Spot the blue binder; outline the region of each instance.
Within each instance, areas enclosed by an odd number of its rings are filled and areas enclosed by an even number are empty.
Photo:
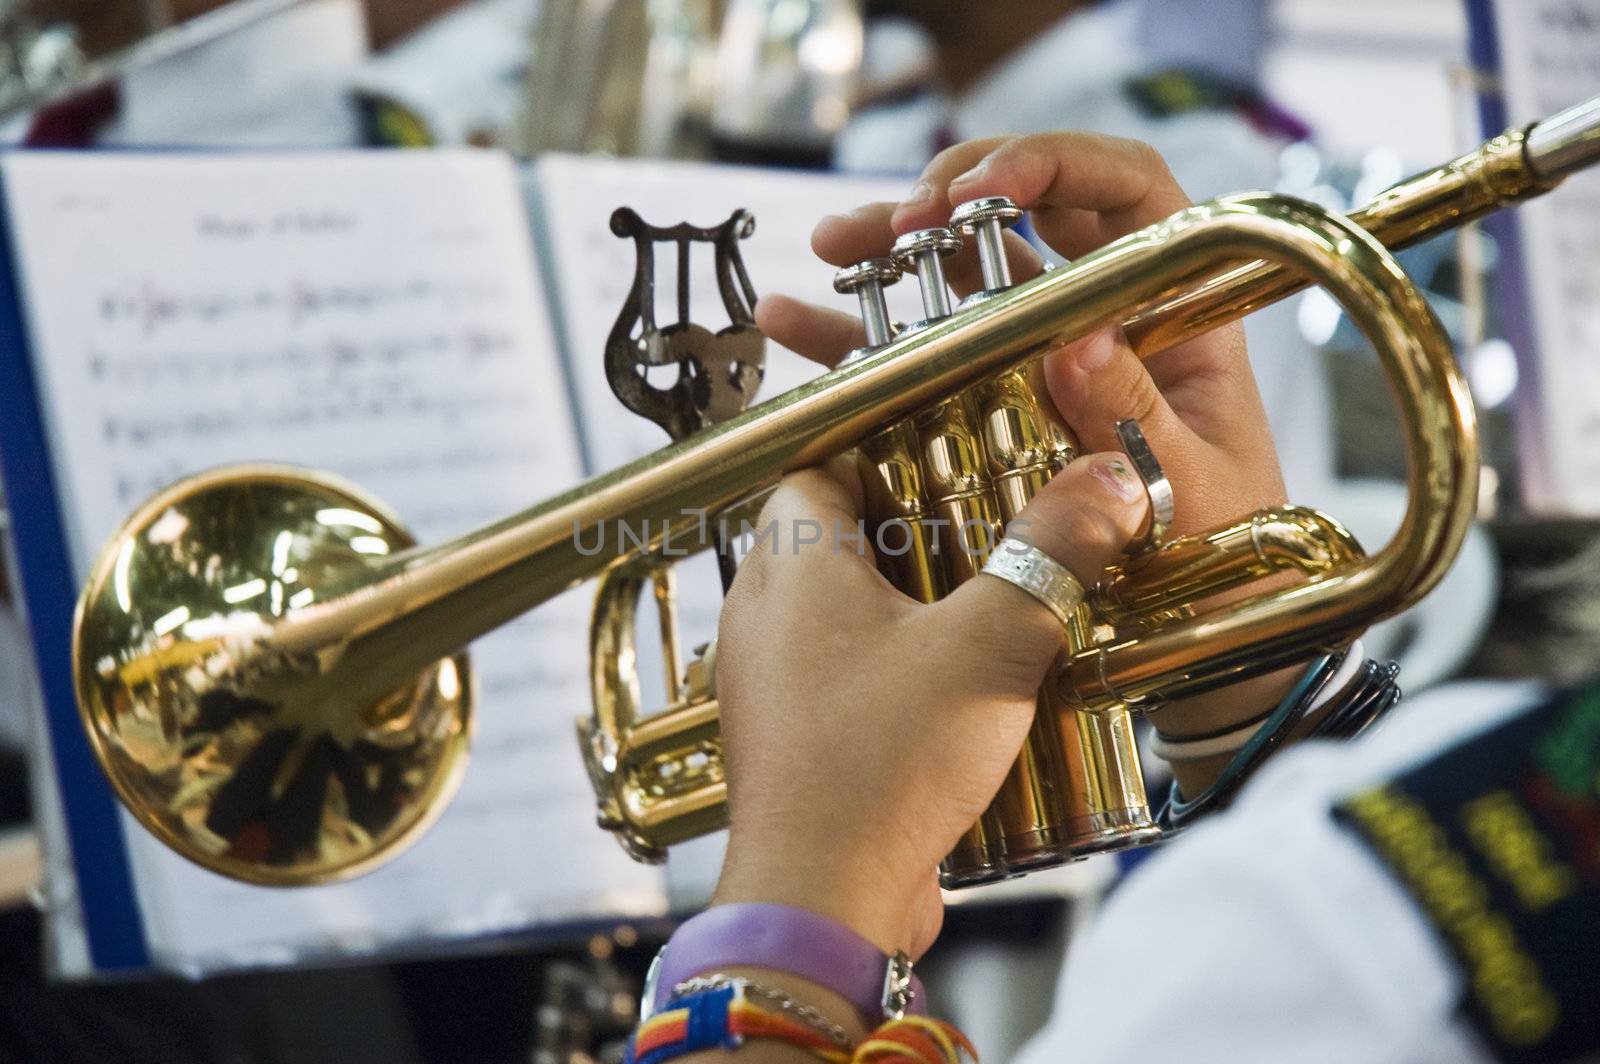
[[[11,544],[17,563],[17,594],[37,660],[44,722],[71,844],[72,865],[92,962],[96,970],[112,975],[147,968],[150,960],[142,916],[135,896],[122,819],[112,790],[95,762],[78,715],[72,681],[71,629],[77,591],[67,546],[64,519],[44,431],[9,220],[0,209],[0,490],[11,519]]]

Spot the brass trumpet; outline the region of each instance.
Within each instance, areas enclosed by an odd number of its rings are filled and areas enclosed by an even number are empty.
[[[1132,743],[1130,715],[1148,706],[1306,660],[1420,599],[1447,570],[1473,515],[1479,461],[1472,401],[1440,325],[1387,250],[1540,194],[1600,157],[1600,100],[1592,101],[1403,183],[1347,219],[1286,197],[1251,193],[1202,204],[1033,280],[1007,288],[996,275],[983,298],[941,316],[934,247],[899,248],[923,279],[930,321],[896,336],[877,331],[873,347],[817,380],[538,506],[439,547],[419,548],[381,504],[331,477],[269,466],[223,469],[181,481],[141,506],[106,547],[81,598],[75,623],[75,687],[91,742],[121,799],[145,826],[183,855],[215,871],[259,884],[313,884],[373,867],[433,819],[460,776],[471,722],[467,643],[588,577],[601,577],[591,638],[594,714],[579,726],[603,824],[643,859],[726,820],[712,662],[701,657],[680,673],[669,566],[659,549],[707,546],[708,515],[746,511],[785,473],[854,449],[870,484],[872,522],[902,519],[914,535],[907,551],[884,562],[901,590],[929,600],[971,574],[972,555],[936,547],[920,518],[930,514],[1000,527],[1075,451],[1031,380],[1041,354],[1108,322],[1122,321],[1140,352],[1160,350],[1314,283],[1328,289],[1372,342],[1394,388],[1409,470],[1409,509],[1393,541],[1369,557],[1329,517],[1292,507],[1255,514],[1227,528],[1153,544],[1103,575],[1043,689],[1035,729],[1004,790],[944,868],[950,885],[978,882],[1157,836]],[[646,720],[639,704],[634,619],[646,583],[663,613],[671,706]],[[240,587],[280,580],[293,568],[301,597],[278,619],[241,612],[230,604]],[[1214,606],[1212,596],[1282,571],[1300,574],[1292,586]],[[960,218],[983,242],[996,216],[974,207]],[[642,548],[605,535],[619,524],[650,531]]]

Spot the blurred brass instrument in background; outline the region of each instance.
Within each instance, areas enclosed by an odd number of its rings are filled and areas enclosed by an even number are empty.
[[[677,548],[709,546],[708,514],[747,513],[784,473],[854,450],[871,485],[872,522],[906,519],[916,535],[908,553],[884,561],[905,593],[930,600],[973,573],[976,559],[935,545],[922,516],[1002,525],[1076,450],[1032,378],[1043,353],[1108,322],[1123,322],[1140,352],[1157,352],[1312,284],[1324,286],[1372,342],[1392,384],[1409,467],[1409,507],[1394,540],[1369,557],[1330,519],[1292,506],[1254,514],[1226,528],[1151,544],[1103,575],[1041,694],[1036,726],[1009,782],[944,869],[950,885],[978,882],[1157,837],[1131,737],[1132,712],[1312,658],[1423,597],[1450,565],[1474,512],[1479,461],[1473,408],[1447,339],[1429,308],[1387,251],[1540,194],[1600,157],[1600,99],[1573,109],[1396,186],[1348,219],[1289,198],[1254,192],[1202,204],[1035,279],[1007,288],[995,248],[1006,204],[965,205],[954,221],[985,248],[990,292],[949,309],[936,262],[954,236],[937,230],[901,242],[898,264],[919,274],[929,321],[895,335],[872,292],[900,271],[882,260],[844,272],[838,285],[862,293],[873,346],[818,379],[520,514],[441,546],[418,548],[389,512],[358,489],[322,475],[270,466],[224,469],[181,481],[141,506],[105,549],[81,598],[75,631],[76,690],[88,735],[117,792],[138,820],[181,854],[217,872],[262,884],[314,884],[375,866],[436,816],[463,769],[473,688],[465,645],[588,577],[601,578],[591,637],[594,713],[579,728],[603,823],[638,857],[657,860],[672,843],[719,827],[726,817],[713,662],[702,658],[680,670],[665,537]],[[663,618],[670,707],[646,719],[639,691],[634,613],[650,583]],[[298,593],[278,618],[234,606],[285,580],[292,568]],[[1213,601],[1271,575],[1276,589]],[[625,546],[620,527],[648,533],[644,548]]]
[[[821,160],[848,116],[863,54],[864,28],[857,0],[542,0],[528,46],[523,114],[516,130],[506,130],[506,146],[527,157],[548,150],[654,157],[758,157],[768,161]],[[0,120],[51,106],[212,42],[269,21],[311,0],[232,0],[192,17],[179,19],[170,0],[105,0],[97,4],[29,0],[0,0]]]
[[[594,152],[652,157],[704,157],[825,160],[829,145],[848,117],[863,50],[864,28],[857,0],[680,0],[654,4],[641,0],[544,0],[535,29],[524,134],[519,150],[530,156],[543,151]]]
[[[111,0],[79,11],[93,11],[93,26],[51,18],[53,4],[31,4],[24,0],[0,0],[0,120],[56,104],[201,46],[269,20],[308,0],[237,0],[183,21],[174,20],[165,0]]]

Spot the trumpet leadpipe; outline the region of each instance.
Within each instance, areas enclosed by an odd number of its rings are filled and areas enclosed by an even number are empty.
[[[1512,130],[1451,161],[1408,178],[1381,193],[1348,217],[1391,250],[1403,249],[1440,232],[1467,225],[1501,209],[1538,197],[1556,188],[1568,176],[1600,163],[1600,97],[1596,97],[1523,129]],[[1140,354],[1154,353],[1300,292],[1311,284],[1305,275],[1274,262],[1254,261],[1242,264],[1159,305],[1146,308],[1125,323],[1129,340]]]

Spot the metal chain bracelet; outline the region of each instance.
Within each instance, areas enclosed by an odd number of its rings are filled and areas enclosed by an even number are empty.
[[[770,1006],[782,1014],[795,1018],[843,1050],[854,1049],[854,1042],[844,1028],[830,1020],[818,1010],[799,1001],[780,989],[739,977],[734,977],[720,973],[688,979],[675,985],[672,991],[672,999],[713,990],[732,988],[749,1000],[757,1001]]]

